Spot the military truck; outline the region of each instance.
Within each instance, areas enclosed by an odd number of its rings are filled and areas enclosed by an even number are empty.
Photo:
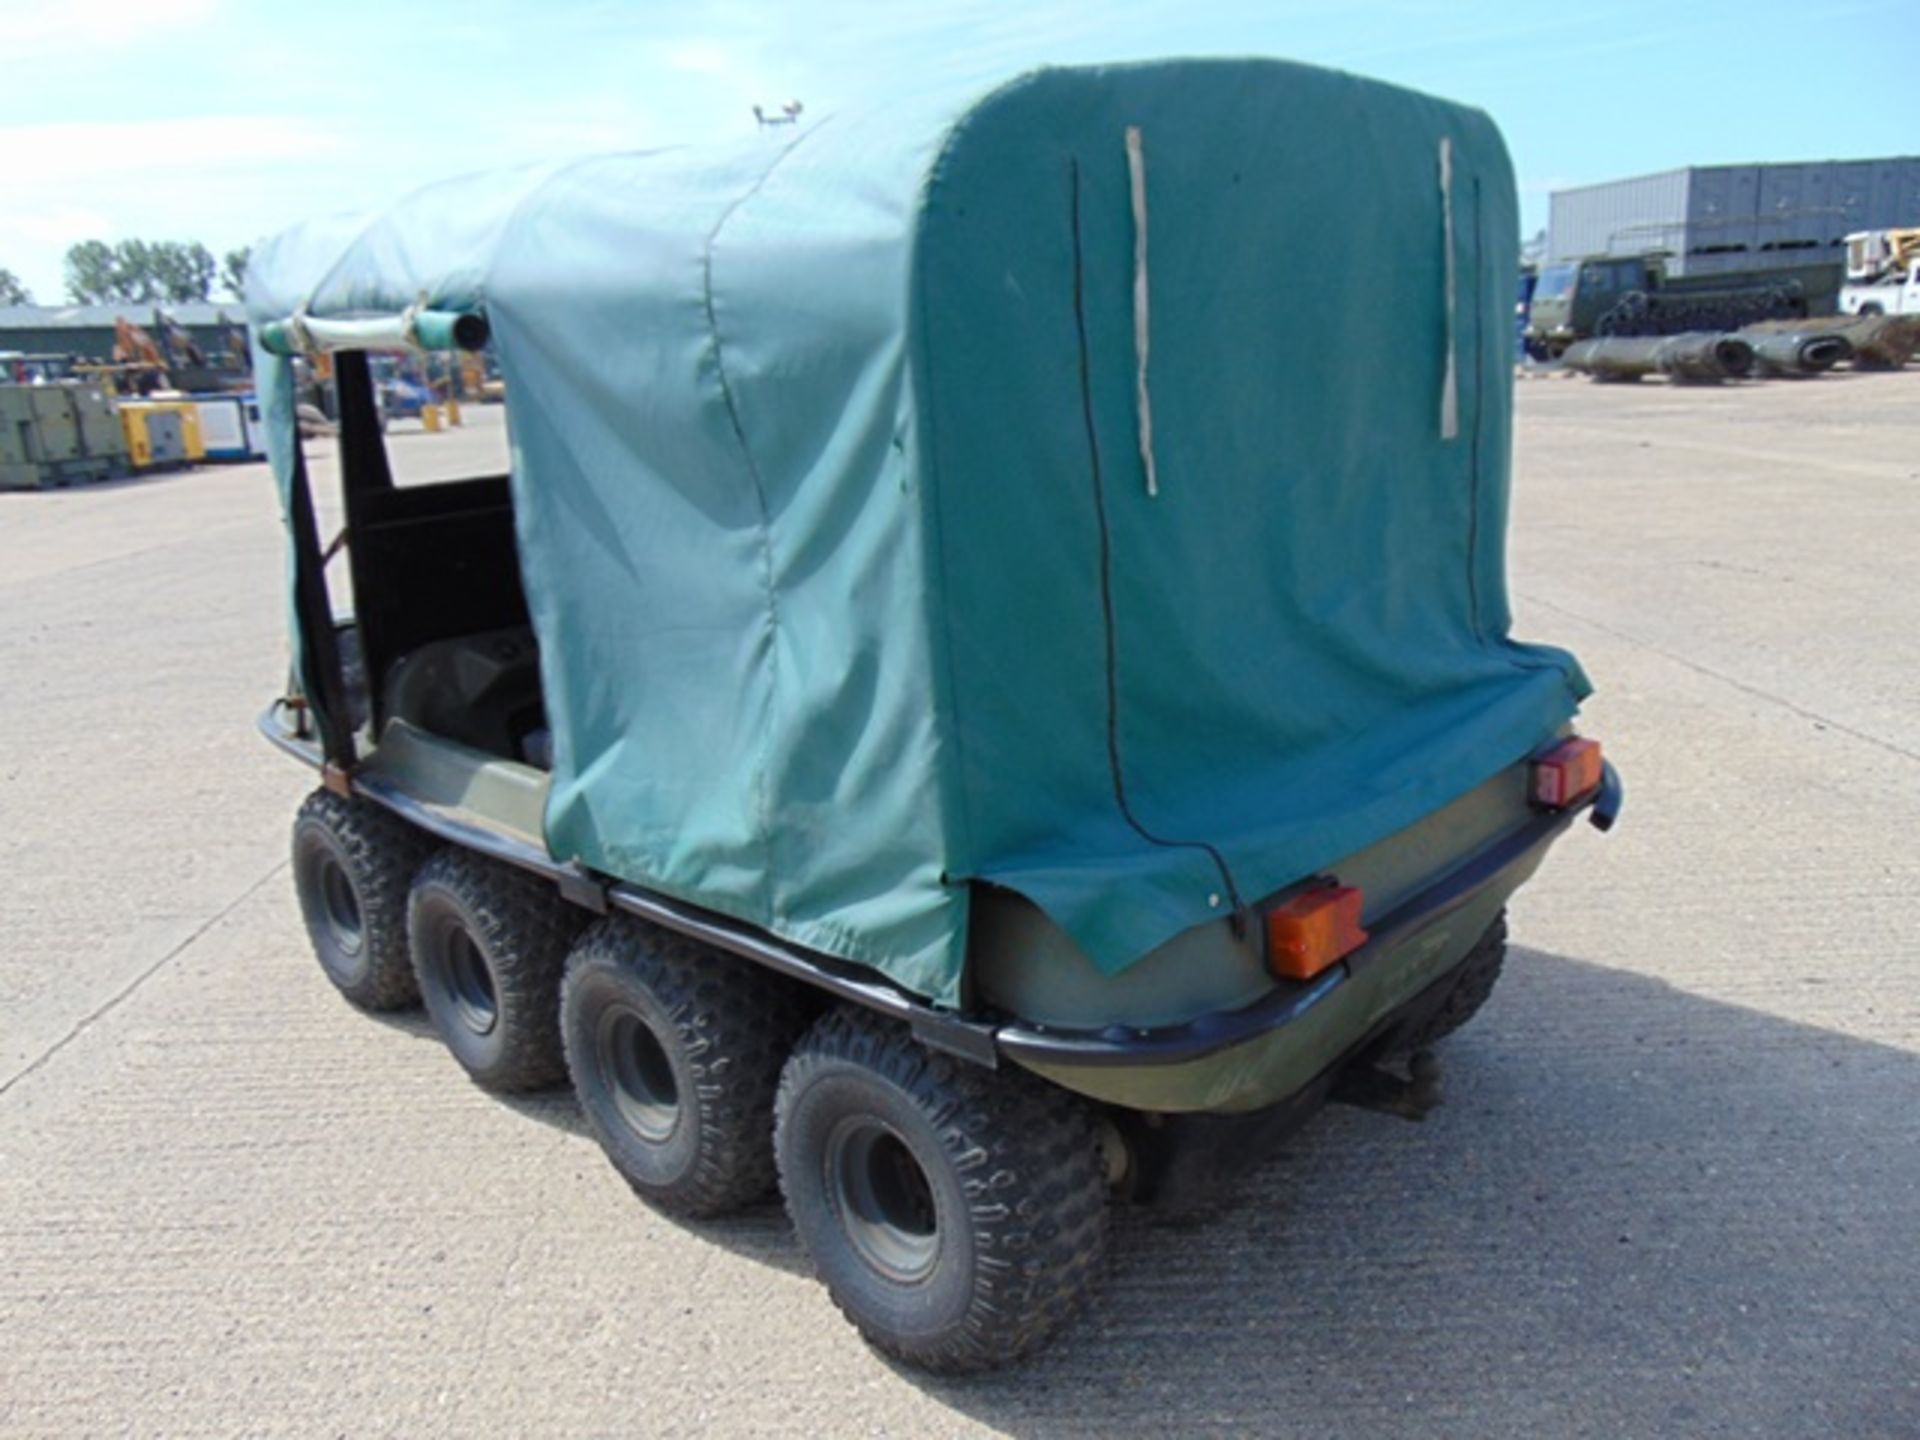
[[[1612,823],[1620,781],[1573,718],[1590,685],[1571,654],[1512,638],[1503,553],[1509,475],[1516,194],[1505,146],[1485,114],[1351,76],[1258,59],[1040,70],[988,91],[926,97],[729,146],[603,156],[428,186],[383,215],[316,222],[255,247],[247,295],[290,554],[291,680],[260,720],[266,736],[320,777],[294,822],[292,879],[324,975],[362,1009],[420,1003],[465,1074],[499,1092],[569,1083],[614,1170],[652,1206],[700,1218],[780,1194],[832,1299],[873,1344],[916,1365],[956,1372],[1010,1362],[1047,1340],[1096,1286],[1113,1202],[1207,1196],[1333,1097],[1415,1117],[1438,1098],[1431,1046],[1481,1008],[1506,962],[1506,903],[1581,816]],[[396,486],[379,424],[370,351],[480,348],[491,341],[506,381],[509,473]],[[296,356],[333,357],[344,531],[325,541],[296,421]],[[1301,339],[1340,333],[1336,361]]]
[[[1527,354],[1537,360],[1558,359],[1573,342],[1595,336],[1642,336],[1735,330],[1759,321],[1834,314],[1842,274],[1837,263],[1682,277],[1670,275],[1661,255],[1597,257],[1544,265],[1530,303],[1525,339]]]

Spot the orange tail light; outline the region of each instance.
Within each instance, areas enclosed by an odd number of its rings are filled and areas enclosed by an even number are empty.
[[[1269,970],[1279,978],[1309,980],[1364,944],[1368,934],[1362,927],[1363,894],[1357,887],[1331,886],[1307,891],[1268,913]]]
[[[1572,737],[1534,761],[1531,787],[1534,804],[1553,809],[1563,808],[1599,786],[1603,777],[1602,751],[1598,741]]]

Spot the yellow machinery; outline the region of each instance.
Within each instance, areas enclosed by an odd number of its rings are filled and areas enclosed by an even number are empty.
[[[123,426],[128,427],[129,451],[138,451],[132,434],[135,427],[146,430],[150,442],[153,438],[151,415],[170,414],[178,417],[180,456],[157,460],[156,463],[171,463],[178,458],[192,465],[205,460],[205,447],[200,425],[198,406],[190,400],[164,400],[149,399],[137,401],[123,400],[119,405]],[[160,449],[172,448],[161,444]],[[140,463],[136,454],[135,465]]]
[[[123,401],[118,408],[131,462],[135,470],[197,463],[204,458],[205,451],[200,429],[197,407],[187,401]]]
[[[150,397],[137,403],[155,410],[177,414],[180,418],[181,435],[187,461],[194,464],[202,463],[206,456],[199,406],[195,401],[185,398],[162,398]]]

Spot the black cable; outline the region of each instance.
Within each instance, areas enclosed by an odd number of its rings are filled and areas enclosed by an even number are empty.
[[[1130,827],[1146,842],[1162,848],[1196,849],[1206,853],[1217,867],[1232,906],[1229,922],[1236,937],[1245,935],[1245,909],[1228,864],[1216,846],[1203,841],[1167,839],[1153,833],[1135,816],[1126,793],[1120,750],[1117,663],[1117,628],[1112,585],[1112,546],[1091,386],[1090,353],[1086,324],[1080,202],[1080,169],[1077,157],[1070,159],[1074,315],[1077,333],[1080,387],[1099,537],[1099,581],[1105,645],[1106,735],[1110,774],[1116,806]]]

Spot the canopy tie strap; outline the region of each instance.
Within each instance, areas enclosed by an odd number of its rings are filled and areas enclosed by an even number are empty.
[[[1147,495],[1158,497],[1157,473],[1153,447],[1152,420],[1148,380],[1148,366],[1150,346],[1147,217],[1147,203],[1142,132],[1140,126],[1128,126],[1124,135],[1129,174],[1134,240],[1133,316],[1136,359],[1136,400],[1139,448],[1144,468]]]
[[[1457,439],[1459,431],[1456,335],[1457,288],[1452,185],[1452,150],[1450,136],[1439,140],[1438,161],[1442,208],[1445,268],[1445,353],[1439,417],[1440,436],[1444,441]]]
[[[421,315],[428,307],[428,292],[423,289],[418,292],[417,299],[403,310],[401,317],[401,325],[402,335],[406,344],[415,351],[422,351],[426,348],[421,342],[418,332],[418,322]]]
[[[308,301],[303,300],[285,322],[286,328],[294,354],[313,355],[317,350],[307,324]]]

